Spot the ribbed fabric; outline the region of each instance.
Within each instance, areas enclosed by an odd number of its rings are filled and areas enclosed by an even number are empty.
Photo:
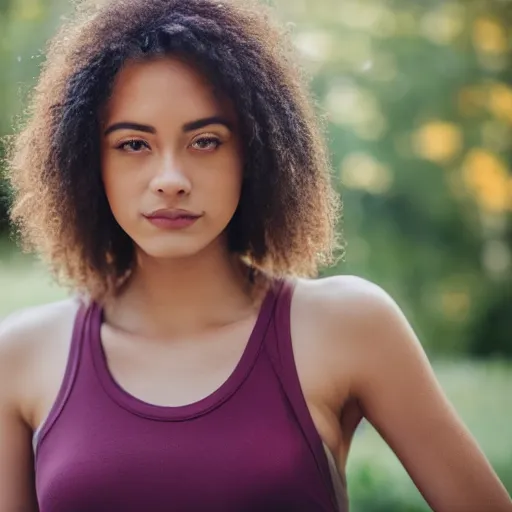
[[[166,512],[173,511],[272,512],[295,511],[330,512],[347,509],[345,493],[338,505],[324,446],[315,428],[300,387],[293,356],[290,332],[290,306],[293,284],[287,281],[276,281],[264,300],[255,325],[239,363],[226,381],[208,397],[189,405],[174,407],[154,406],[131,396],[116,383],[109,371],[100,338],[102,311],[98,305],[82,306],[77,314],[65,376],[56,401],[38,435],[35,460],[36,486],[40,512]]]

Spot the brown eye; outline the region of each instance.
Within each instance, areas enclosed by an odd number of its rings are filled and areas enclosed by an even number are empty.
[[[223,143],[219,139],[212,137],[205,137],[196,140],[192,145],[193,149],[203,150],[207,151],[216,149]]]
[[[131,139],[133,140],[126,141],[117,146],[117,149],[128,152],[132,153],[136,152],[140,152],[145,149],[149,149],[148,145],[145,141],[136,139]]]

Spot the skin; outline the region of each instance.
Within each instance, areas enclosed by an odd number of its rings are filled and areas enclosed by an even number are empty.
[[[209,395],[225,381],[241,356],[257,316],[265,289],[248,287],[241,265],[227,250],[224,230],[237,207],[242,179],[242,157],[236,129],[236,116],[191,66],[174,58],[128,65],[118,76],[112,99],[104,113],[105,136],[102,142],[103,180],[112,211],[119,223],[135,242],[138,266],[119,296],[107,302],[101,336],[113,376],[126,391],[152,404],[172,406],[187,404]],[[343,474],[354,430],[364,415],[393,449],[432,508],[438,512],[511,512],[512,502],[487,461],[440,388],[419,341],[396,304],[380,287],[357,277],[342,276],[316,280],[299,280],[292,301],[291,315],[292,343],[300,382],[309,409],[320,436],[335,458]],[[69,300],[25,310],[4,321],[0,328],[0,511],[37,511],[30,436],[46,417],[63,379],[77,302]],[[149,223],[142,214],[162,207],[186,209],[203,215],[192,227],[179,231],[162,230]],[[184,124],[214,116],[227,119],[232,129],[217,123],[184,132]],[[151,126],[151,131],[132,128],[110,129],[113,125],[127,122]],[[207,139],[222,139],[220,146]]]

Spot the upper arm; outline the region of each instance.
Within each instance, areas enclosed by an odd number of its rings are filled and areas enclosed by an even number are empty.
[[[358,399],[365,416],[375,427],[396,454],[431,507],[437,512],[475,512],[485,510],[496,512],[512,512],[512,501],[472,436],[462,422],[441,388],[417,337],[396,303],[380,288],[363,280],[354,282],[348,309],[354,313],[349,329],[354,347],[352,357],[355,369],[351,385],[352,394]]]
[[[14,409],[2,398],[0,405],[0,510],[7,512],[34,512],[38,510],[35,494],[33,463],[31,444],[31,431]]]
[[[35,493],[33,462],[31,438],[31,429],[24,420],[21,413],[20,394],[21,378],[23,374],[23,350],[13,329],[0,325],[0,510],[7,512],[34,512],[38,510]]]

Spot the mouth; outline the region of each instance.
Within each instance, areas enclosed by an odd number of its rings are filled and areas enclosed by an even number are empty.
[[[197,219],[203,215],[201,214],[196,214],[196,213],[181,209],[160,209],[144,215],[147,219],[163,219],[174,220],[182,218]]]
[[[166,229],[182,229],[190,226],[203,216],[203,214],[199,214],[187,210],[179,209],[162,209],[151,212],[150,214],[144,214],[144,217],[152,224],[159,228]]]

